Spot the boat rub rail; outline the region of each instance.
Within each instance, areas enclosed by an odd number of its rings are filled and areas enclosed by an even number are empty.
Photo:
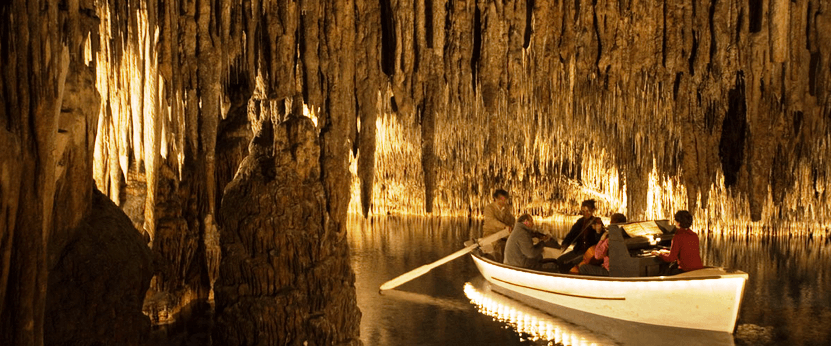
[[[508,284],[514,286],[549,293],[579,298],[591,299],[600,300],[625,300],[625,297],[598,297],[590,296],[578,295],[547,290],[537,288],[523,285],[520,285],[503,280],[493,277],[491,279]]]
[[[623,281],[627,282],[650,281],[680,281],[703,280],[708,280],[715,279],[737,275],[742,276],[743,272],[734,269],[714,267],[706,267],[702,269],[681,274],[670,276],[631,277],[610,277],[553,273],[528,269],[506,265],[489,259],[474,253],[477,258],[495,265],[513,270],[555,277],[560,277],[586,280],[607,281]],[[696,271],[703,271],[711,269],[724,271],[727,275],[696,275]]]

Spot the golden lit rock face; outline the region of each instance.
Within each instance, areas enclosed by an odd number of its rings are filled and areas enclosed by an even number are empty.
[[[173,321],[182,305],[209,298],[213,281],[220,275],[222,226],[218,219],[225,189],[249,154],[248,146],[264,115],[278,128],[288,115],[308,114],[315,118],[325,210],[333,234],[343,233],[348,209],[365,214],[400,213],[476,216],[498,186],[512,192],[515,208],[542,216],[574,211],[582,198],[599,198],[601,214],[622,210],[631,219],[665,217],[681,207],[694,211],[698,224],[712,227],[793,225],[795,233],[829,225],[831,76],[828,1],[721,1],[681,3],[614,1],[313,1],[221,0],[217,1],[13,0],[0,6],[0,192],[0,344],[41,344],[50,256],[60,252],[90,212],[94,185],[124,210],[148,242],[158,263],[145,312],[156,322]],[[355,305],[347,295],[329,301],[349,312]],[[353,328],[338,335],[355,336]]]
[[[478,214],[496,187],[511,190],[516,208],[547,216],[558,211],[572,213],[583,198],[599,198],[601,213],[624,212],[632,219],[668,217],[677,209],[691,209],[700,223],[719,228],[738,226],[792,226],[795,233],[828,226],[830,211],[827,202],[829,153],[829,68],[823,63],[831,49],[825,28],[830,24],[820,2],[697,2],[678,4],[643,2],[559,2],[539,0],[528,4],[515,1],[478,4],[455,2],[445,14],[442,41],[422,44],[419,25],[408,34],[410,18],[423,15],[418,5],[414,15],[392,11],[396,37],[394,49],[382,45],[382,52],[394,51],[393,82],[387,93],[398,105],[382,102],[378,116],[372,213]],[[417,53],[411,78],[406,65],[410,46]],[[408,84],[402,80],[421,84],[402,94]],[[438,55],[444,65],[429,62]]]
[[[324,191],[325,218],[316,218],[317,226],[334,235],[316,277],[345,284],[336,297],[313,303],[335,322],[316,319],[324,339],[342,342],[355,339],[359,322],[343,239],[349,196],[348,153],[356,138],[354,34],[339,27],[355,28],[354,3],[205,1],[101,1],[18,1],[0,6],[0,32],[9,39],[0,43],[2,76],[0,144],[7,145],[2,154],[2,220],[0,270],[2,324],[0,343],[21,345],[42,344],[48,252],[60,254],[72,231],[90,213],[93,184],[123,208],[153,249],[156,269],[144,310],[156,322],[175,321],[182,306],[208,298],[219,271],[221,234],[216,218],[223,191],[248,153],[253,120],[264,113],[254,105],[259,102],[276,103],[297,98],[291,114],[301,114],[305,102],[320,124],[313,132],[319,152],[309,159],[323,166],[316,176]],[[377,73],[365,68],[362,99],[367,114],[372,114]],[[364,40],[377,43],[377,34],[365,28]]]

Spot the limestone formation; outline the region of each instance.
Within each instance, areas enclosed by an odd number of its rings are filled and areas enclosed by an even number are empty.
[[[293,117],[275,125],[267,118],[249,147],[249,154],[243,161],[235,178],[225,189],[219,221],[222,256],[219,278],[214,287],[216,294],[216,325],[214,329],[214,342],[221,345],[330,344],[359,344],[356,338],[360,313],[355,305],[354,276],[349,266],[344,232],[340,232],[328,214],[319,158],[321,149],[318,143],[317,131],[312,121],[304,117]]]
[[[573,212],[582,198],[599,198],[602,213],[621,211],[632,219],[669,216],[675,209],[690,209],[702,225],[795,233],[821,232],[830,223],[831,144],[831,25],[828,0],[566,1],[542,0],[335,0],[323,1],[219,0],[215,1],[13,0],[0,3],[0,232],[0,344],[43,345],[50,278],[65,276],[51,267],[73,239],[84,239],[82,223],[94,213],[94,185],[122,209],[152,250],[154,271],[143,310],[153,323],[172,323],[188,306],[205,306],[217,285],[218,338],[242,344],[255,343],[251,320],[234,318],[253,301],[270,297],[295,304],[297,311],[280,310],[293,321],[262,333],[264,340],[355,343],[359,321],[343,235],[347,212],[477,216],[495,187],[511,190],[516,208],[542,216]],[[227,253],[243,240],[223,241],[251,231],[244,223],[217,215],[234,215],[225,187],[260,185],[247,198],[267,201],[276,213],[289,205],[266,192],[278,188],[254,174],[310,165],[313,160],[320,166],[285,178],[304,186],[291,191],[317,215],[308,232],[271,222],[269,237],[293,237],[295,243],[264,244],[287,262],[320,251],[317,257],[289,270],[275,265],[283,280],[300,278],[309,295],[267,290],[234,295],[229,291],[272,279],[250,276],[244,281],[220,269],[257,253]],[[250,153],[252,139],[269,125],[282,141],[270,149],[290,156],[251,163],[264,153]],[[303,156],[304,164],[280,143],[301,143],[318,157]],[[291,127],[303,123],[303,140],[289,136]]]
[[[149,286],[152,275],[151,252],[126,215],[104,195],[95,190],[89,216],[83,220],[74,232],[74,238],[66,239],[59,252],[54,254],[54,263],[50,263],[49,281],[47,289],[44,345],[143,345],[149,337],[150,319],[141,312],[145,294]]]
[[[826,59],[831,43],[828,34],[828,3],[823,1],[695,1],[691,2],[581,1],[458,1],[447,7],[433,1],[423,7],[393,1],[389,31],[404,39],[383,40],[392,68],[384,72],[395,77],[391,89],[396,101],[411,100],[411,107],[380,106],[374,189],[372,203],[374,214],[391,212],[477,215],[493,188],[502,187],[513,191],[516,206],[543,215],[572,211],[582,198],[599,198],[602,212],[623,211],[633,218],[666,217],[678,208],[692,209],[699,220],[714,227],[776,227],[787,232],[805,233],[826,228],[831,214],[827,206],[829,117],[831,105],[827,80],[831,75]],[[411,19],[438,15],[445,17],[426,29],[410,24]],[[408,127],[414,122],[425,135],[435,125],[437,138],[412,136]],[[445,103],[432,124],[429,118],[435,94]],[[442,32],[443,43],[423,40],[429,32]],[[404,200],[402,193],[422,188],[425,192]],[[409,53],[416,52],[416,68],[408,69]],[[398,149],[410,146],[422,149],[410,154]],[[437,53],[445,64],[428,63]],[[421,122],[407,118],[410,107]]]

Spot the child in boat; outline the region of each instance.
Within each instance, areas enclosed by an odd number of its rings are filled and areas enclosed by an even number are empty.
[[[668,275],[673,275],[694,270],[703,268],[700,253],[698,235],[690,229],[693,219],[691,214],[685,210],[679,210],[674,216],[675,225],[677,229],[673,238],[670,250],[668,254],[655,251],[651,253],[666,262],[672,262],[677,261],[677,267],[671,268]]]
[[[597,233],[602,235],[598,244],[589,249],[586,253],[591,253],[594,261],[602,261],[600,265],[594,264],[590,261],[585,261],[575,268],[581,274],[586,275],[609,276],[609,272],[608,239],[608,233],[599,217],[592,226]],[[617,213],[611,216],[610,224],[622,223],[626,222],[626,218],[623,214]]]

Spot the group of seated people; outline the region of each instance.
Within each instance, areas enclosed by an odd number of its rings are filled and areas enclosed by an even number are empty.
[[[533,218],[525,213],[515,222],[507,206],[508,194],[505,190],[498,190],[493,194],[494,202],[485,208],[484,237],[506,228],[511,230],[507,239],[484,245],[482,250],[492,255],[494,259],[508,265],[530,269],[564,273],[604,276],[609,276],[609,241],[605,226],[600,218],[595,216],[596,207],[594,199],[581,202],[581,211],[582,217],[578,219],[560,244],[547,235],[535,230]],[[669,252],[652,251],[652,255],[668,263],[675,263],[666,274],[671,275],[703,268],[699,248],[699,240],[697,234],[690,229],[693,219],[691,214],[685,210],[680,210],[673,215],[676,229]],[[544,259],[543,254],[544,247],[561,248],[564,252],[571,244],[574,248],[555,259]],[[615,224],[628,222],[623,214],[615,213],[610,218],[610,223]]]

